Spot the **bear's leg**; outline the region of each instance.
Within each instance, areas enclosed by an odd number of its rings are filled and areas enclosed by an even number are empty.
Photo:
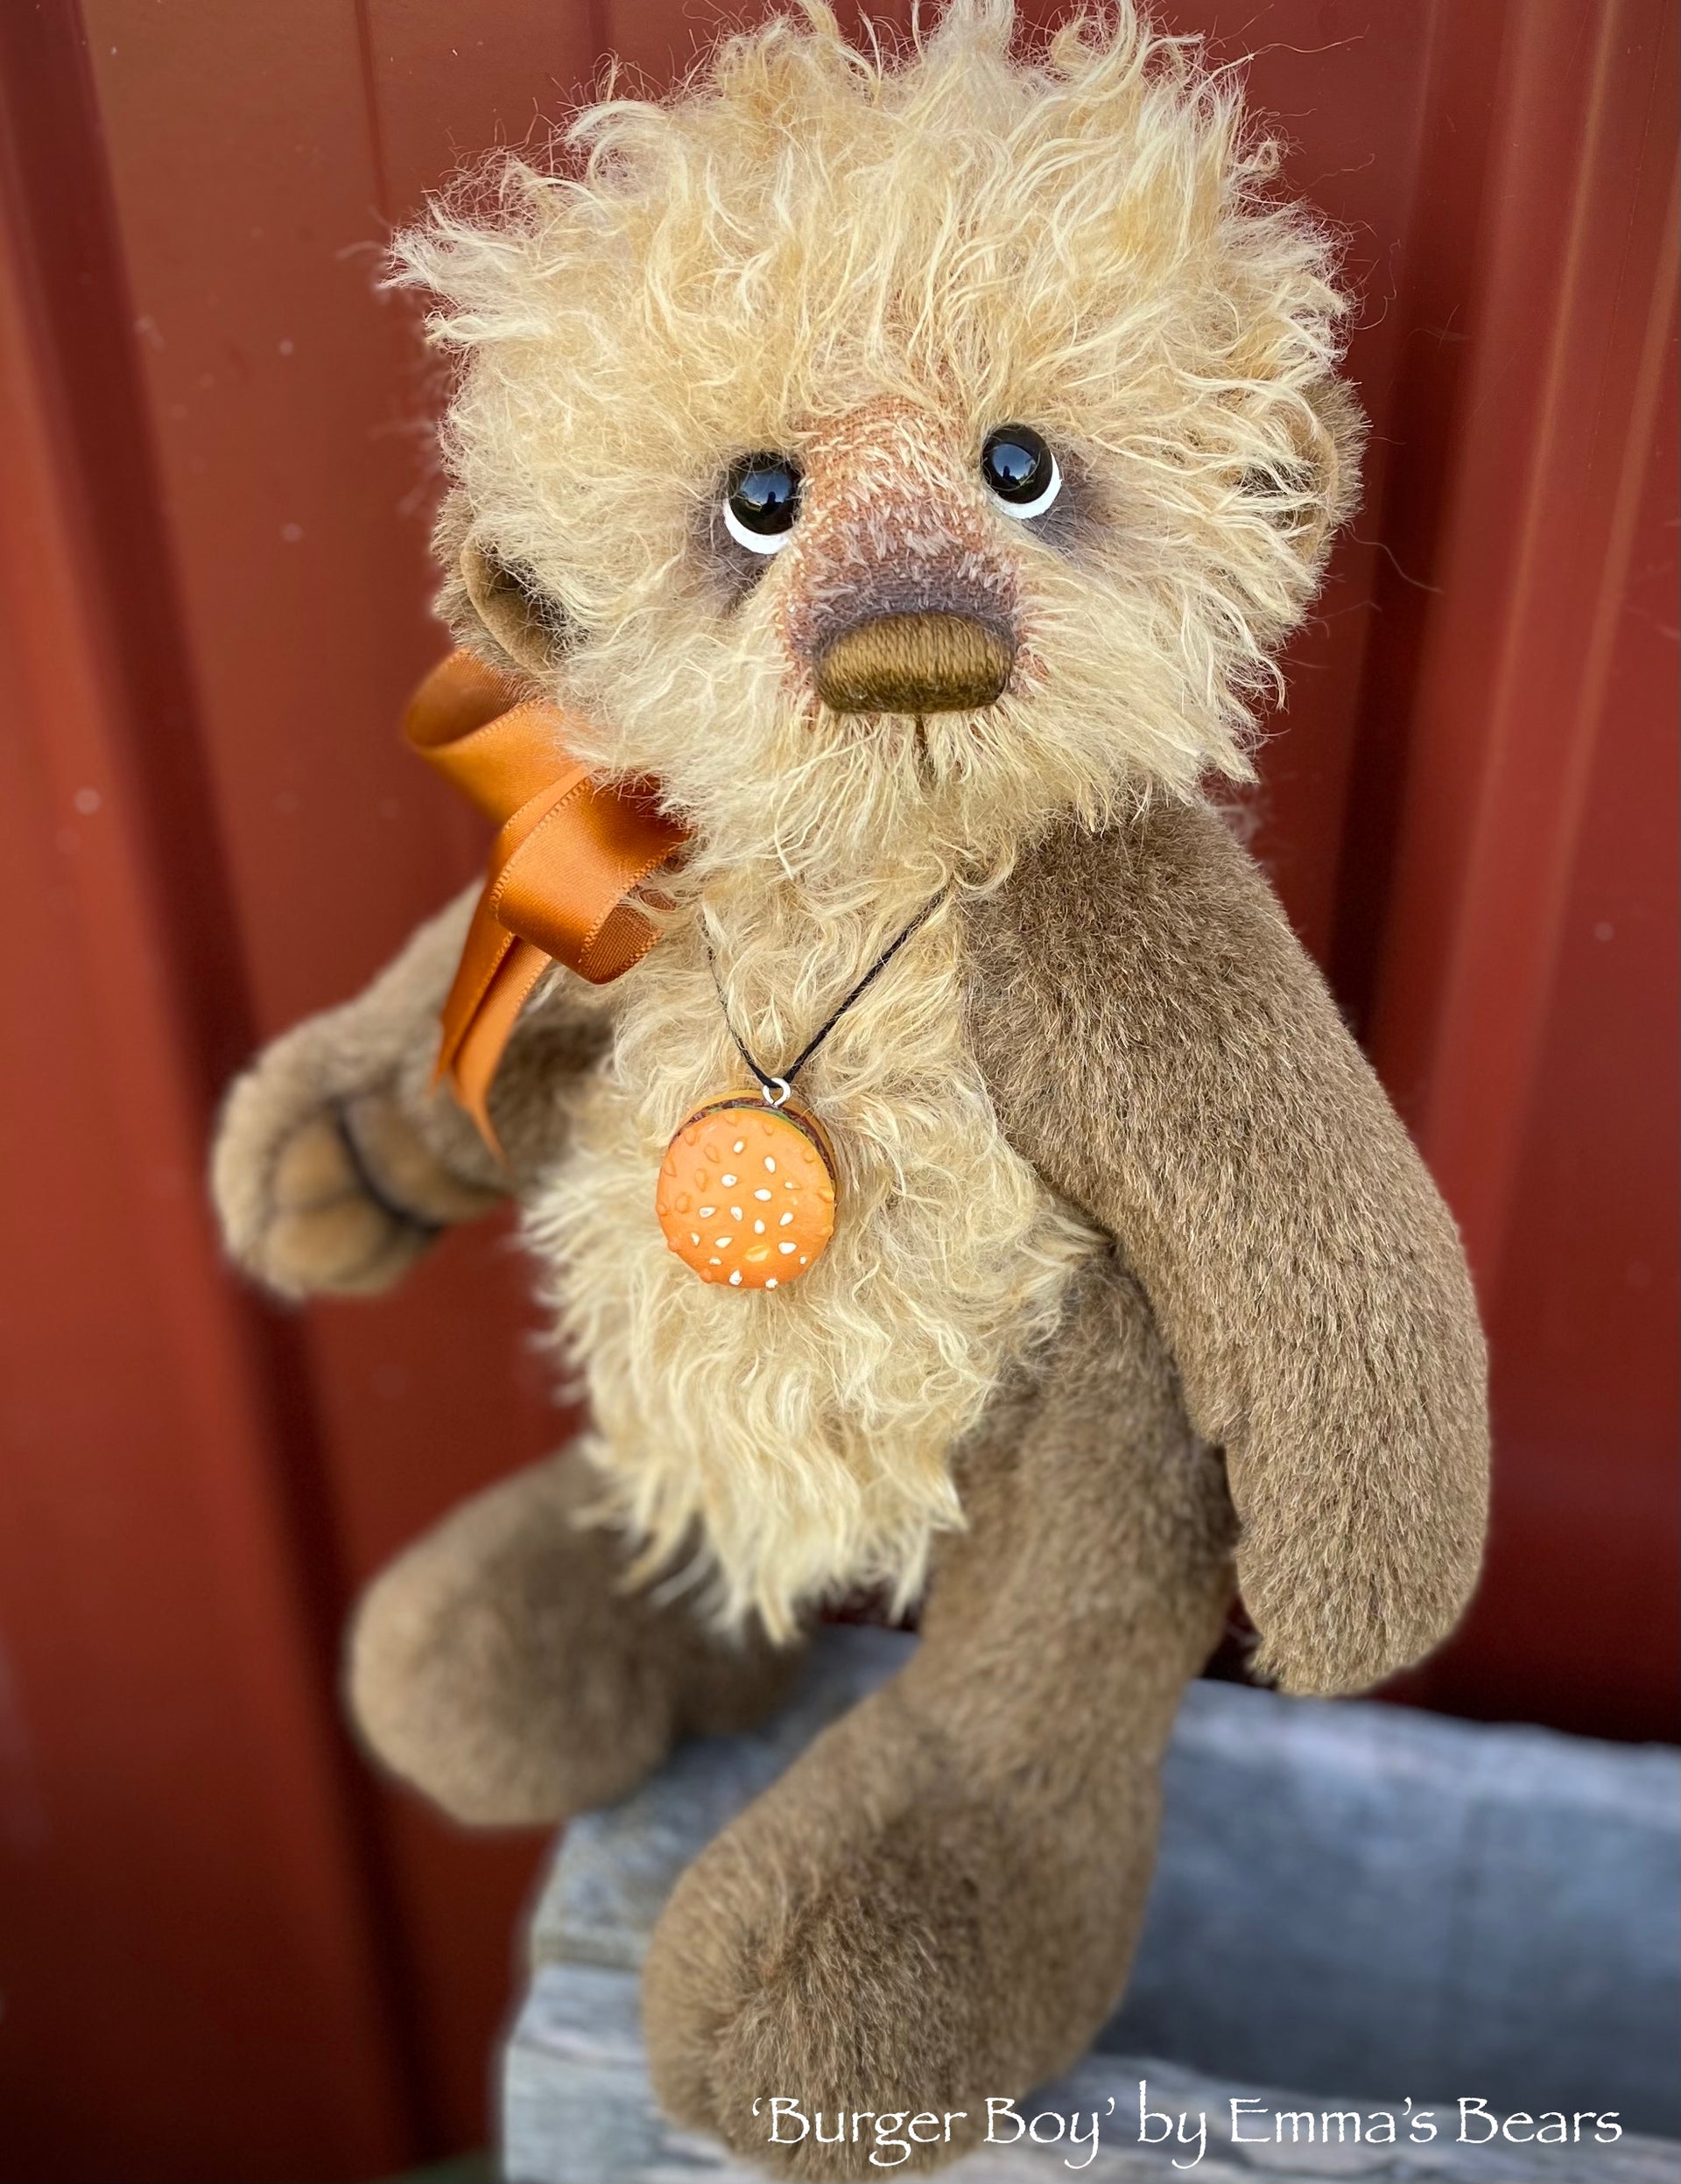
[[[918,1650],[901,1674],[828,1731],[685,1875],[658,1927],[644,1976],[644,2016],[657,2090],[671,2111],[791,2177],[875,2176],[872,2116],[936,2116],[903,2169],[934,2166],[986,2133],[988,2099],[1017,2097],[1082,2054],[1118,1998],[1136,1940],[1154,1855],[1160,1760],[1183,1689],[1216,1643],[1227,1600],[1234,1524],[1219,1459],[1192,1440],[1152,1317],[1133,1283],[1106,1265],[1085,1286],[1036,1392],[995,1406],[958,1469],[969,1529],[948,1543],[937,1569]],[[791,2110],[773,2124],[774,2099],[793,2100],[810,2126],[803,2137]]]
[[[584,1457],[573,1451],[516,1473],[461,1506],[389,1566],[362,1596],[350,1630],[346,1675],[350,1710],[367,1744],[385,1766],[468,1826],[542,1825],[625,1796],[659,1763],[679,1734],[721,1732],[750,1726],[784,1696],[798,1664],[798,1647],[775,1649],[759,1634],[735,1641],[706,1633],[682,1600],[658,1605],[646,1593],[623,1589],[623,1548],[616,1534],[576,1523],[601,1485]]]

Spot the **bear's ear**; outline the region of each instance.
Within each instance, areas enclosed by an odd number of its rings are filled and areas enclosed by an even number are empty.
[[[1368,425],[1352,390],[1340,379],[1326,376],[1304,390],[1305,411],[1291,419],[1295,474],[1304,495],[1297,523],[1295,542],[1304,560],[1315,568],[1321,563],[1334,533],[1354,511],[1360,499],[1360,467]]]
[[[1315,429],[1306,436],[1311,444],[1305,452],[1319,480],[1326,538],[1354,514],[1361,498],[1360,467],[1368,430],[1367,419],[1350,385],[1343,379],[1328,376],[1306,389],[1306,400],[1315,422]]]
[[[460,550],[458,567],[467,603],[490,637],[521,668],[538,676],[551,669],[575,639],[575,630],[563,606],[546,592],[526,565],[503,558],[486,541],[469,536]]]
[[[1304,389],[1287,409],[1276,406],[1270,411],[1277,452],[1263,460],[1249,459],[1237,482],[1246,498],[1290,544],[1307,572],[1318,572],[1333,533],[1358,506],[1360,460],[1367,427],[1358,403],[1345,383],[1328,376]]]

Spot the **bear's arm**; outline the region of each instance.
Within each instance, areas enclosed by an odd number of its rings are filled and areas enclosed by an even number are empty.
[[[1472,1289],[1454,1225],[1397,1118],[1259,871],[1211,810],[1160,804],[1107,834],[1059,831],[970,913],[972,1036],[1008,1138],[1050,1184],[1107,1229],[1145,1289],[1175,1359],[1194,1429],[1224,1448],[1241,1532],[1238,1579],[1262,1640],[1257,1665],[1298,1691],[1357,1690],[1421,1656],[1452,1630],[1476,1582],[1487,1516],[1486,1358]]]
[[[430,1082],[440,1037],[439,1012],[452,981],[479,888],[474,885],[426,925],[358,997],[298,1024],[267,1047],[229,1092],[210,1162],[212,1190],[229,1254],[248,1271],[282,1295],[370,1293],[390,1286],[445,1226],[477,1217],[549,1165],[563,1148],[569,1118],[564,1087],[598,1059],[608,1036],[607,1006],[601,992],[559,972],[518,1020],[498,1071],[489,1107],[508,1160],[500,1165],[451,1095]]]

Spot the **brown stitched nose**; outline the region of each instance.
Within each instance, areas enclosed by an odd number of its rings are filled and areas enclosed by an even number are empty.
[[[824,646],[816,662],[816,687],[825,704],[835,712],[918,713],[970,710],[990,705],[1003,692],[1013,664],[1015,646],[994,627],[969,616],[945,610],[876,614],[847,629]]]

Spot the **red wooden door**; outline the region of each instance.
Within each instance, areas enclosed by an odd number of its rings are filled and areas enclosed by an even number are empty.
[[[459,1235],[390,1303],[278,1314],[221,1272],[198,1181],[215,1092],[254,1042],[355,987],[475,862],[474,829],[396,747],[396,706],[439,643],[426,616],[430,383],[408,307],[374,291],[382,241],[457,164],[559,112],[609,46],[662,81],[721,11],[707,5],[418,0],[39,0],[0,11],[0,875],[8,980],[0,1022],[0,2175],[36,2180],[359,2177],[482,2135],[489,2042],[509,1988],[516,1913],[538,1847],[463,1842],[369,1780],[337,1726],[333,1666],[342,1607],[359,1579],[454,1499],[555,1439],[517,1263],[496,1232]],[[1673,1733],[1676,33],[1668,0],[1182,0],[1171,26],[1210,32],[1290,132],[1291,181],[1346,225],[1366,299],[1350,362],[1375,426],[1367,500],[1291,662],[1291,701],[1265,753],[1256,839],[1465,1223],[1494,1341],[1499,1478],[1489,1574],[1464,1634],[1410,1685],[1427,1703],[1628,1736]]]

